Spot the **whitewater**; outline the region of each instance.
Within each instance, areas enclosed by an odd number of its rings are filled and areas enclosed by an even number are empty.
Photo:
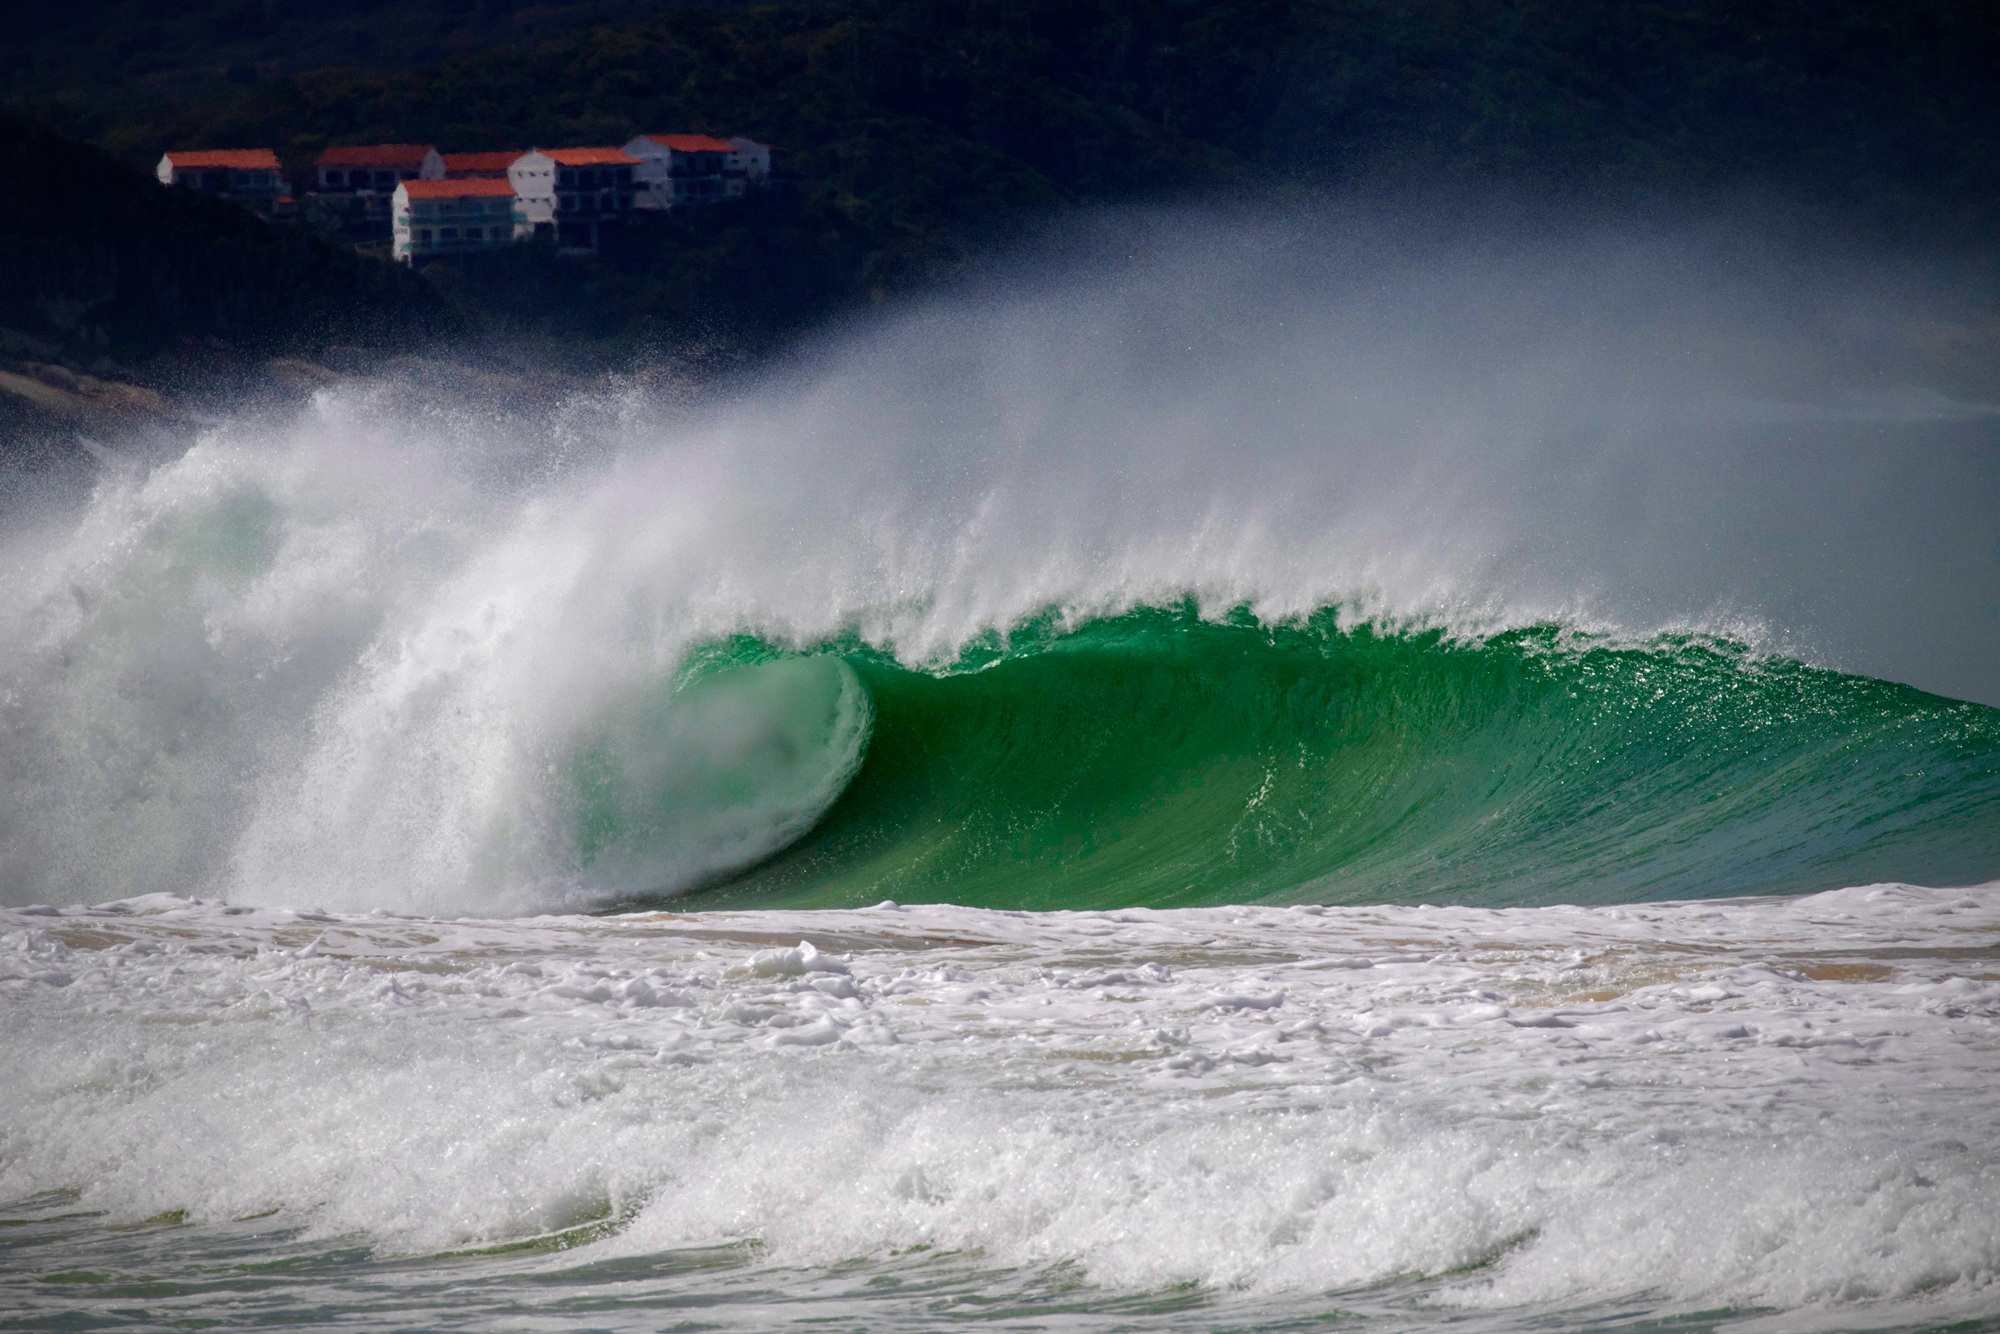
[[[1714,229],[1483,239],[1368,221],[1169,216],[1117,222],[932,301],[858,320],[774,370],[694,389],[655,372],[570,386],[414,363],[218,417],[191,446],[97,439],[87,487],[9,480],[0,525],[0,1328],[763,1329],[805,1321],[844,1328],[1865,1330],[2000,1327],[2000,565],[2000,411],[1903,345],[1940,346],[1922,282]]]

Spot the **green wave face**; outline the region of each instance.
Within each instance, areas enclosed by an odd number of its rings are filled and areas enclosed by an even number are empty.
[[[2000,874],[2000,711],[1748,653],[1729,643],[1681,637],[1625,648],[1543,627],[1458,643],[1441,634],[1339,629],[1331,613],[1289,628],[1203,621],[1188,611],[1143,611],[1066,631],[1032,625],[937,672],[912,671],[857,645],[830,647],[865,683],[875,717],[865,762],[820,821],[780,853],[695,899],[699,907],[848,906],[891,899],[1030,909],[1280,902],[1592,903],[1818,889],[1885,879],[1959,884]],[[747,640],[717,652],[755,660],[773,650]]]

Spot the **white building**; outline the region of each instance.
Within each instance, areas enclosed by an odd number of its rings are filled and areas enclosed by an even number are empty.
[[[737,145],[762,148],[749,140],[727,140],[696,134],[652,134],[638,136],[626,144],[623,151],[638,160],[636,207],[660,211],[693,204],[717,202],[744,194],[748,180],[747,169],[741,164],[747,153]],[[768,149],[763,152],[763,176],[768,177]]]
[[[521,203],[522,216],[531,229],[552,228],[560,249],[575,252],[593,252],[605,243],[608,225],[626,220],[635,204],[637,159],[617,148],[537,149],[518,157],[508,169],[508,178]]]
[[[728,140],[735,150],[724,168],[726,172],[740,173],[749,189],[765,188],[770,184],[772,166],[771,155],[774,147],[740,136],[733,136]]]
[[[314,186],[307,196],[309,214],[319,226],[336,226],[340,235],[351,243],[366,246],[393,244],[392,199],[402,182],[439,180],[445,175],[442,156],[430,145],[381,144],[326,148],[316,166]]]
[[[156,167],[156,176],[163,185],[178,185],[240,202],[267,216],[289,212],[292,201],[285,188],[282,167],[273,150],[266,149],[185,152],[171,151],[164,155]]]
[[[383,145],[333,147],[322,152],[317,165],[317,192],[391,196],[401,182],[411,180],[441,180],[446,175],[443,158],[432,145],[387,144]]]
[[[509,181],[486,179],[404,181],[396,189],[392,198],[393,255],[398,260],[409,264],[423,258],[505,247],[533,230]]]

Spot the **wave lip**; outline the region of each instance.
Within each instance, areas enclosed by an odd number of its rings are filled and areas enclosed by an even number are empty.
[[[567,755],[575,875],[592,897],[674,892],[766,857],[796,840],[832,805],[863,762],[873,717],[869,698],[854,670],[836,657],[783,659],[707,672],[673,692],[643,691],[619,700],[602,712]]]

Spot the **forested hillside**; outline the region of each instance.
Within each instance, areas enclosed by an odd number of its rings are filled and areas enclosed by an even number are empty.
[[[392,9],[361,0],[296,11],[258,0],[230,6],[126,0],[89,44],[51,18],[40,56],[16,55],[12,91],[136,165],[169,147],[272,146],[300,172],[327,143],[422,140],[452,151],[617,142],[638,131],[689,130],[748,134],[778,144],[796,187],[775,203],[724,208],[635,230],[613,254],[581,266],[527,253],[434,274],[471,318],[490,327],[625,347],[707,326],[767,338],[840,306],[935,280],[1021,219],[1085,203],[1170,198],[1230,199],[1302,188],[1402,188],[1439,182],[1621,207],[1685,201],[1749,188],[1886,236],[1976,244],[2000,218],[2000,32],[1984,4],[1930,0],[1892,7],[1855,0],[1711,0],[1654,4],[1609,0],[1158,0],[883,0],[662,10],[635,0],[580,0],[528,8],[505,0],[429,0]],[[196,88],[130,54],[96,93],[77,74],[83,55],[139,40],[151,21],[172,48],[268,56]]]
[[[241,207],[179,189],[167,190],[147,175],[94,149],[24,123],[0,118],[0,177],[33,184],[33,206],[0,210],[0,327],[53,358],[85,365],[101,359],[134,364],[188,344],[211,356],[211,339],[247,354],[313,353],[334,344],[416,348],[455,332],[458,322],[432,287],[405,270],[327,243],[296,228],[269,224]]]
[[[10,15],[8,44],[0,48],[0,85],[10,95],[65,101],[95,111],[165,96],[184,97],[335,66],[407,68],[433,64],[449,56],[520,43],[592,25],[636,21],[661,8],[654,0],[320,0],[303,6],[280,0],[99,0],[87,6],[39,5]],[[680,8],[697,8],[704,0],[681,0]]]

